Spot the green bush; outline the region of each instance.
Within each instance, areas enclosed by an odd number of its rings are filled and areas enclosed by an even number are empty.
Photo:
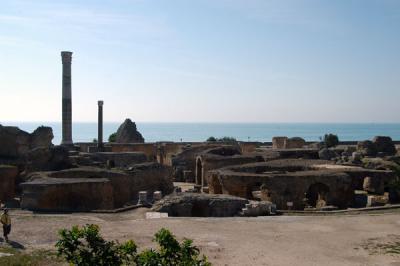
[[[339,139],[337,135],[333,134],[325,134],[324,138],[324,142],[327,148],[334,147],[338,145],[339,143]]]
[[[225,137],[223,137],[219,139],[218,140],[218,141],[226,143],[236,143],[237,141],[235,138],[231,137],[223,136]]]
[[[109,142],[116,142],[116,139],[117,133],[115,132],[111,134],[108,139]]]
[[[216,138],[212,136],[207,139],[207,142],[216,142],[231,143],[235,143],[238,141],[235,138],[231,137],[227,137],[227,136],[220,138]]]
[[[72,231],[64,229],[59,232],[61,238],[57,243],[58,254],[66,259],[68,263],[80,266],[99,265],[115,265],[160,266],[174,265],[179,266],[211,266],[205,256],[201,256],[198,248],[192,245],[192,240],[184,239],[182,243],[178,242],[175,237],[169,230],[162,228],[155,235],[155,240],[160,246],[159,250],[147,249],[137,254],[137,245],[131,240],[121,244],[117,242],[104,240],[100,235],[98,226],[91,224],[80,228],[77,226],[72,227]]]
[[[104,240],[99,234],[99,226],[91,224],[83,227],[73,226],[71,230],[62,229],[59,233],[61,239],[56,244],[58,255],[64,257],[68,263],[81,266],[98,265],[120,265],[127,264],[135,258],[137,252],[137,248],[134,242],[131,239],[123,244],[119,244],[118,242]]]
[[[210,137],[205,141],[210,142],[215,142],[218,140],[214,137],[212,136]]]

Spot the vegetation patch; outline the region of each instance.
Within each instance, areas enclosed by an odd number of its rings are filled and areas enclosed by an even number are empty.
[[[98,225],[90,224],[82,227],[75,226],[70,230],[64,229],[59,232],[60,238],[56,245],[59,256],[64,258],[67,262],[73,265],[114,265],[159,266],[168,266],[172,265],[181,266],[211,266],[205,256],[201,256],[198,248],[192,245],[192,240],[184,239],[182,243],[178,242],[173,234],[167,229],[160,229],[155,235],[154,240],[159,246],[159,250],[147,249],[138,253],[138,248],[132,239],[124,243],[105,240],[100,234]]]
[[[61,258],[58,257],[56,251],[45,250],[41,249],[41,250],[28,251],[15,249],[10,247],[0,247],[0,253],[12,254],[12,255],[0,257],[0,265],[9,266],[20,266],[24,265],[35,266],[47,265],[51,266],[66,265]]]
[[[383,238],[371,238],[364,242],[361,246],[363,248],[368,251],[370,255],[384,254],[391,255],[396,255],[396,256],[400,255],[400,235],[388,235],[387,237]]]

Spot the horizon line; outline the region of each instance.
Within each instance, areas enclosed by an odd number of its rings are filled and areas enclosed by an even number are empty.
[[[246,121],[133,121],[131,122],[140,123],[145,123],[174,124],[172,123],[181,124],[400,124],[400,121],[396,122],[390,121],[378,121],[380,122],[373,121],[368,121],[364,122],[356,121],[357,122],[351,121],[342,122],[338,121],[331,122],[313,121],[296,121],[298,122],[291,121],[287,122],[287,121],[280,122],[274,121],[276,122],[268,121],[250,121],[252,122]],[[3,123],[62,123],[62,120],[52,121],[45,121],[33,120],[29,121],[15,120],[5,120],[0,122],[0,126]],[[72,123],[97,123],[97,121],[72,121]],[[124,122],[118,121],[103,121],[103,123],[118,123],[122,124]]]

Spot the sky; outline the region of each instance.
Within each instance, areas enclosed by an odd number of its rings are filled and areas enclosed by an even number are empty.
[[[61,50],[72,51],[72,89],[73,121],[97,121],[97,100],[104,100],[104,120],[121,122],[128,117],[135,121],[168,122],[400,122],[400,1],[388,0],[158,0],[0,0],[0,121],[61,121]]]

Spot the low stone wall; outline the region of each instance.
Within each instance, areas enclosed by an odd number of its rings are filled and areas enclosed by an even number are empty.
[[[302,138],[298,137],[294,137],[292,138],[287,138],[284,142],[284,148],[287,149],[292,149],[303,148],[306,144],[305,140]]]
[[[250,154],[256,151],[257,148],[259,147],[260,143],[256,142],[239,142],[240,149],[242,154],[245,155]]]
[[[140,152],[145,154],[149,161],[155,161],[157,156],[157,145],[154,143],[144,143],[126,144],[112,143],[107,144],[111,147],[111,152],[115,152],[119,153],[124,152]]]
[[[90,153],[89,155],[92,160],[97,161],[102,163],[106,163],[108,161],[113,161],[115,166],[118,167],[126,167],[134,165],[134,164],[143,163],[147,161],[147,158],[145,154],[141,152],[98,152],[96,153]]]
[[[21,208],[36,211],[58,211],[62,212],[71,211],[86,211],[100,209],[113,209],[114,205],[113,190],[110,180],[103,178],[75,178],[71,179],[57,178],[47,178],[45,179],[40,179],[27,183],[22,184],[23,193],[21,199]]]
[[[171,169],[156,163],[135,164],[129,171],[112,170],[90,167],[75,168],[54,172],[49,172],[33,173],[29,178],[30,181],[22,184],[22,208],[33,210],[62,211],[79,211],[97,209],[111,209],[123,207],[126,203],[136,203],[139,191],[147,191],[150,196],[155,191],[162,191],[163,195],[167,195],[173,191],[173,185],[171,177]],[[57,201],[62,203],[59,208],[57,204],[51,204],[52,199],[57,199]],[[76,206],[80,201],[84,206]],[[98,200],[102,198],[107,200]]]
[[[15,194],[15,187],[16,179],[18,175],[18,168],[14,166],[0,165],[0,202],[4,202],[13,198],[14,198]]]

